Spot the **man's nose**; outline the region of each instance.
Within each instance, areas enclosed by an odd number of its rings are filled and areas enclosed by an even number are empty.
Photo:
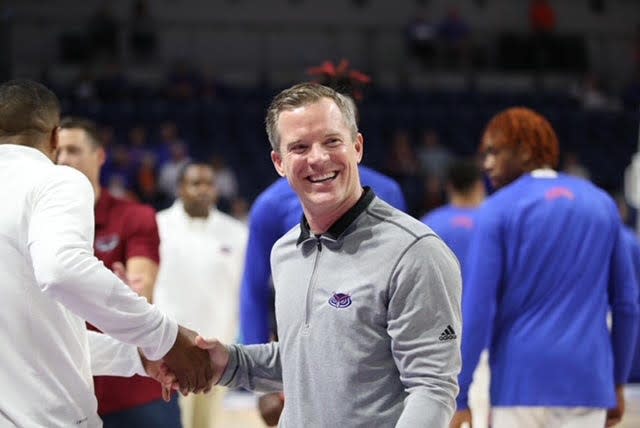
[[[65,151],[59,150],[56,153],[56,163],[60,165],[68,165],[68,157]]]
[[[323,146],[319,144],[316,144],[312,145],[310,150],[308,160],[309,158],[309,162],[318,162],[326,160],[327,156],[327,152]]]
[[[485,171],[490,171],[493,167],[495,163],[495,159],[493,155],[486,155],[484,158],[483,163],[483,167]]]

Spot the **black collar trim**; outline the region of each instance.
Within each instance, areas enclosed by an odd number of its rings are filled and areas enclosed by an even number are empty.
[[[330,227],[328,231],[323,234],[323,236],[336,241],[344,232],[370,204],[376,196],[372,189],[366,185],[363,193],[355,205],[351,208]],[[300,234],[296,244],[298,245],[307,240],[311,237],[311,231],[307,220],[303,213],[300,225]]]

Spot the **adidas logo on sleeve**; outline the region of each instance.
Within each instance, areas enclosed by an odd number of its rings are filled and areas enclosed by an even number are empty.
[[[440,342],[441,341],[447,341],[456,339],[457,337],[454,330],[453,329],[449,324],[447,327],[442,333],[439,337]]]

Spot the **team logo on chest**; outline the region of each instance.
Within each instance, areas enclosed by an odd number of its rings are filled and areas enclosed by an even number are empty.
[[[110,252],[114,250],[118,246],[120,242],[120,237],[116,234],[109,234],[111,235],[106,235],[95,238],[95,249],[100,252]]]
[[[332,306],[336,308],[344,308],[348,307],[352,304],[352,300],[350,294],[340,293],[335,293],[335,291],[329,300],[328,303]]]

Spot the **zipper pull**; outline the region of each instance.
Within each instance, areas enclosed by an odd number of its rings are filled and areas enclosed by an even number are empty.
[[[321,251],[322,250],[322,246],[320,238],[318,238],[320,237],[316,238],[317,242],[317,247],[318,251]]]

